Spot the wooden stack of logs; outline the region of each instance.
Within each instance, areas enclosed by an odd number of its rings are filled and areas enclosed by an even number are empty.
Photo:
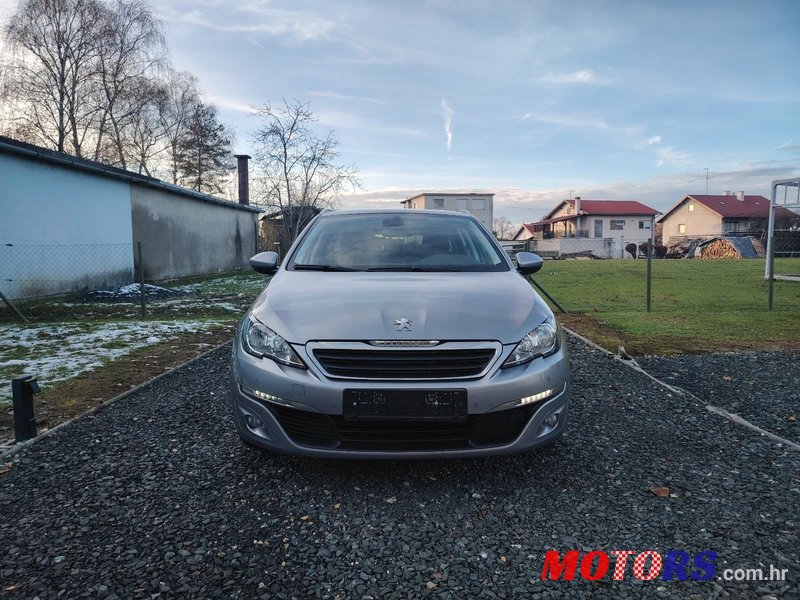
[[[701,248],[701,257],[704,259],[741,259],[742,255],[741,254],[732,243],[724,239],[718,239]]]

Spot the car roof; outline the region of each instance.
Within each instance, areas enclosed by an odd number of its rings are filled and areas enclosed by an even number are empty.
[[[474,215],[466,211],[456,211],[436,209],[407,209],[389,208],[385,209],[377,208],[369,209],[324,210],[319,216],[325,218],[348,215],[361,215],[374,214],[387,215],[396,214],[401,215],[416,214],[420,214],[440,216],[457,216],[475,219]]]

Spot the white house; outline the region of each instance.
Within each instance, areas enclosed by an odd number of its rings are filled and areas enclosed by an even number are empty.
[[[436,209],[457,211],[467,210],[483,223],[486,228],[491,231],[493,222],[493,193],[429,193],[422,193],[402,201],[403,207],[411,209]]]
[[[627,200],[583,200],[579,198],[564,200],[539,221],[522,225],[515,235],[514,240],[568,238],[609,239],[640,243],[645,241],[651,236],[654,219],[659,212],[637,201]]]

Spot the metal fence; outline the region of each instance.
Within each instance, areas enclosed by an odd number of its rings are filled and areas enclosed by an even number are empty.
[[[137,244],[28,245],[20,244],[0,244],[0,322],[27,320],[36,321],[109,318],[140,318],[146,316],[175,316],[179,311],[180,300],[190,295],[185,288],[195,278],[226,272],[248,269],[247,259],[253,250],[216,245],[181,247],[165,244]],[[235,285],[232,292],[220,291],[223,303],[228,296],[236,297]]]

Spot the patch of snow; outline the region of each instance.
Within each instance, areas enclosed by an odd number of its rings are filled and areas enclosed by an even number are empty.
[[[207,331],[219,325],[217,321],[154,321],[132,322],[76,323],[53,325],[46,324],[29,326],[13,325],[0,328],[0,368],[24,365],[26,373],[36,376],[43,387],[65,381],[128,354],[134,350],[176,337],[179,333]],[[11,401],[10,385],[0,385],[0,405]],[[23,360],[9,358],[21,354],[25,356]],[[2,374],[11,377],[11,372]]]
[[[9,360],[4,362],[0,362],[0,368],[4,367],[24,365],[28,364],[28,361],[23,360],[13,359],[14,360]]]

